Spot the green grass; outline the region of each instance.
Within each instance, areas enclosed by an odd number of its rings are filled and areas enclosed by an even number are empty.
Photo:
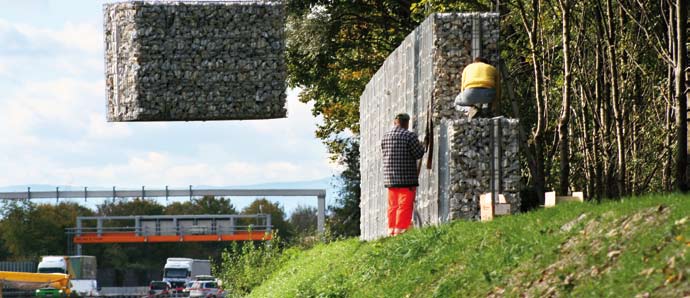
[[[276,271],[251,293],[248,297],[523,297],[540,297],[553,295],[563,297],[633,297],[647,293],[654,297],[680,297],[690,294],[690,256],[688,252],[690,244],[690,197],[678,195],[657,195],[614,202],[559,205],[555,208],[500,218],[488,223],[459,221],[446,225],[415,230],[397,237],[368,242],[352,239],[319,245],[309,250],[289,253]],[[569,222],[571,229],[563,228]]]

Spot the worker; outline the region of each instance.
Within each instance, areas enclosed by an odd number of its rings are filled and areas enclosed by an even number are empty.
[[[405,232],[410,226],[412,219],[416,189],[418,185],[417,161],[424,156],[425,148],[420,142],[416,133],[408,130],[409,126],[410,118],[408,114],[403,113],[397,115],[394,120],[394,127],[384,135],[381,144],[383,156],[384,185],[388,191],[388,235],[394,236]]]
[[[470,120],[479,113],[483,105],[491,104],[491,111],[494,115],[499,113],[500,85],[500,77],[499,73],[494,66],[490,65],[487,59],[480,57],[476,57],[474,62],[466,66],[463,71],[462,76],[461,91],[455,99],[455,105],[457,110],[465,113]],[[485,114],[482,110],[480,114]]]

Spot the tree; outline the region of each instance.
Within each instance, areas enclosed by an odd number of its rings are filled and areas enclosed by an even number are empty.
[[[532,178],[531,181],[540,202],[544,202],[543,194],[546,186],[545,151],[545,144],[547,106],[544,94],[544,69],[539,63],[543,55],[539,32],[541,12],[541,4],[539,0],[532,0],[530,8],[526,8],[522,1],[517,1],[516,9],[519,13],[521,23],[528,38],[529,52],[529,61],[533,70],[533,78],[534,91],[533,95],[536,108],[536,124],[532,132],[529,149],[534,151],[534,155],[533,160],[528,161]],[[503,75],[507,78],[511,77]]]
[[[333,236],[340,237],[360,236],[360,213],[361,190],[360,186],[361,180],[359,156],[360,156],[359,147],[359,141],[356,139],[349,139],[343,146],[344,149],[339,159],[340,163],[346,166],[345,170],[341,173],[340,178],[341,186],[336,206],[330,207],[330,215],[327,221],[327,225],[330,232]]]
[[[525,178],[530,190],[542,201],[544,191],[551,189],[567,192],[571,189],[584,190],[588,197],[596,198],[635,195],[651,191],[687,190],[687,134],[685,73],[687,68],[687,1],[677,0],[648,1],[600,0],[589,2],[566,0],[514,0],[501,3],[501,68],[508,96],[512,98],[512,111],[502,111],[520,120],[521,130],[520,142],[526,166]],[[290,84],[304,88],[301,100],[314,102],[314,115],[324,115],[325,122],[317,131],[317,136],[325,141],[334,160],[339,160],[352,138],[358,138],[357,111],[358,98],[366,84],[387,56],[414,27],[431,13],[444,12],[496,10],[495,1],[457,1],[449,0],[333,2],[315,1],[289,1],[288,59]]]
[[[561,109],[561,115],[558,121],[558,140],[560,155],[560,192],[563,194],[568,194],[570,189],[570,139],[568,126],[570,123],[570,90],[572,82],[572,77],[570,71],[570,20],[571,4],[570,0],[558,0],[558,4],[561,14],[563,49],[563,106]]]
[[[677,133],[677,139],[676,186],[677,190],[684,192],[688,191],[687,170],[687,144],[688,140],[687,125],[687,100],[685,79],[687,70],[687,49],[686,26],[688,21],[687,14],[687,0],[676,0],[676,45],[675,78],[675,86],[674,90],[677,107],[676,119]]]
[[[290,216],[289,222],[292,226],[296,234],[301,235],[312,235],[316,232],[317,226],[317,210],[315,207],[299,205],[292,213]]]
[[[288,1],[287,61],[289,86],[302,88],[300,95],[301,102],[314,102],[313,115],[323,117],[323,124],[318,126],[316,136],[324,140],[335,160],[342,149],[342,133],[351,133],[356,135],[359,131],[359,98],[369,80],[386,58],[415,27],[419,21],[413,19],[411,8],[413,1],[368,0],[364,1],[333,1],[310,0],[306,1]]]
[[[1,236],[0,238],[0,259],[2,260],[6,260],[10,258],[12,256],[9,250],[7,250],[4,240]]]
[[[110,202],[107,201],[97,206],[98,214],[102,215],[113,216],[143,215],[162,215],[164,212],[164,206],[152,199],[136,198],[132,200],[122,199],[114,200]]]
[[[213,196],[205,196],[201,198],[195,198],[190,201],[180,202],[175,202],[165,207],[164,213],[168,215],[199,214],[236,214],[237,212],[230,199],[222,198],[217,198]]]
[[[96,256],[99,261],[99,266],[109,268],[117,268],[119,276],[133,270],[141,270],[156,271],[163,267],[166,259],[170,257],[182,257],[202,259],[219,259],[222,249],[227,246],[228,242],[181,242],[177,243],[137,243],[133,244],[123,243],[104,244],[90,245],[83,250]],[[209,197],[195,198],[190,201],[173,203],[166,207],[154,200],[136,198],[132,200],[122,199],[104,203],[98,206],[99,214],[112,216],[151,215],[218,214],[235,214],[236,212],[229,199]],[[105,223],[111,226],[129,225],[132,223],[116,222]]]
[[[67,238],[65,234],[65,229],[74,227],[77,216],[93,216],[92,211],[75,203],[62,202],[56,205],[44,204],[37,204],[29,201],[15,202],[6,203],[2,211],[3,219],[0,223],[0,237],[11,254],[13,259],[37,259],[40,255],[62,254],[67,253]]]
[[[294,234],[293,228],[287,220],[282,206],[278,202],[274,203],[264,198],[260,198],[255,200],[249,205],[243,209],[241,214],[249,215],[252,214],[271,214],[271,223],[273,227],[273,230],[277,230],[278,235],[284,240],[289,241]],[[254,223],[250,221],[245,224],[248,224]]]

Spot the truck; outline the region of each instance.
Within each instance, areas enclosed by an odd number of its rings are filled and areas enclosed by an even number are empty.
[[[78,256],[43,256],[37,267],[38,273],[58,273],[70,275],[70,288],[73,296],[88,297],[94,297],[99,295],[97,283],[97,264],[95,256]],[[55,289],[47,288],[37,290],[37,296],[41,297],[49,295]]]
[[[168,258],[164,267],[163,280],[170,283],[176,292],[181,292],[185,287],[186,283],[194,280],[199,275],[211,275],[211,269],[209,260],[203,260],[187,258]]]
[[[0,297],[3,297],[3,286],[8,286],[14,288],[25,290],[35,290],[39,293],[43,287],[49,286],[51,290],[51,297],[69,297],[71,293],[69,288],[70,278],[68,274],[52,273],[48,274],[40,273],[14,272],[0,271]]]

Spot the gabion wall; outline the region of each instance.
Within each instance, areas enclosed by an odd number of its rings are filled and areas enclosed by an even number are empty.
[[[176,121],[209,120],[260,119],[285,117],[286,86],[285,43],[285,10],[283,5],[271,1],[187,2],[160,2],[132,1],[104,4],[104,14],[107,114],[108,121]]]
[[[479,196],[483,193],[495,191],[504,195],[513,210],[519,210],[521,203],[519,196],[521,173],[521,168],[518,153],[518,120],[500,117],[495,119],[476,118],[469,121],[465,118],[450,121],[448,134],[450,147],[450,161],[448,165],[450,173],[450,188],[449,192],[450,208],[450,219],[480,219]]]
[[[404,111],[412,116],[412,130],[418,133],[421,139],[426,128],[426,117],[430,112],[435,124],[433,134],[434,141],[432,166],[430,170],[426,169],[426,155],[420,177],[415,207],[422,225],[431,225],[458,218],[478,219],[478,204],[469,209],[462,207],[474,204],[475,194],[483,185],[472,188],[461,186],[460,177],[485,174],[475,170],[463,169],[460,165],[463,159],[452,153],[466,144],[456,138],[458,129],[464,125],[457,122],[462,116],[453,108],[453,100],[460,90],[461,74],[465,66],[471,63],[475,55],[482,55],[494,63],[498,62],[499,16],[494,13],[445,13],[431,15],[403,41],[401,45],[390,55],[368,84],[360,99],[361,152],[360,167],[362,177],[361,218],[361,239],[368,240],[384,236],[387,232],[387,195],[383,183],[381,141],[383,134],[391,129],[394,116]],[[504,134],[505,138],[517,140],[517,136],[510,129]],[[473,195],[468,201],[458,194],[466,192]],[[481,133],[482,129],[477,129],[475,133]],[[482,144],[468,144],[477,147]],[[459,165],[451,167],[451,162]]]

